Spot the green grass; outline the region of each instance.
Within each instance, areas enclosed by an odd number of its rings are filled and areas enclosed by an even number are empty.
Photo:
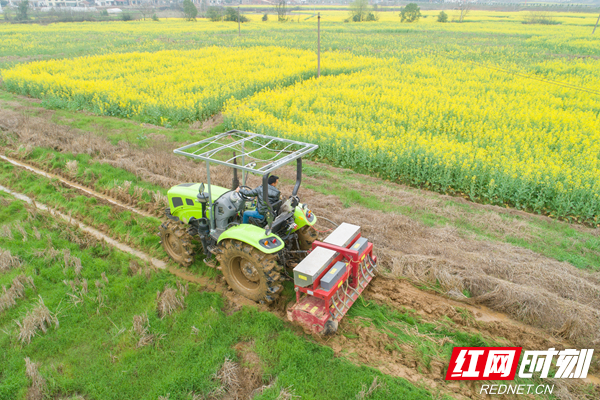
[[[20,153],[17,151],[15,155],[39,167],[44,166],[54,170],[65,170],[67,162],[75,160],[77,163],[77,171],[73,178],[87,186],[91,187],[100,192],[120,186],[126,181],[131,182],[131,186],[128,193],[135,196],[134,187],[139,187],[146,190],[137,206],[141,208],[147,202],[152,201],[147,191],[153,192],[157,191],[164,195],[167,195],[167,190],[161,186],[156,185],[143,180],[134,174],[125,170],[114,167],[108,164],[98,162],[92,157],[86,154],[79,154],[75,155],[68,153],[63,153],[50,149],[37,147],[27,154]],[[10,156],[15,153],[9,151],[6,155]]]
[[[0,399],[23,399],[30,384],[25,372],[25,356],[40,364],[40,372],[47,382],[47,397],[54,398],[79,394],[87,398],[110,399],[153,399],[170,394],[170,399],[185,399],[190,391],[206,395],[218,385],[211,377],[221,366],[226,356],[239,361],[238,355],[233,347],[240,342],[247,342],[260,359],[265,385],[272,378],[278,377],[276,385],[255,399],[274,399],[281,388],[292,386],[295,393],[305,399],[353,399],[364,385],[369,386],[375,376],[386,385],[374,393],[371,399],[431,399],[430,393],[398,378],[384,375],[371,368],[357,366],[342,358],[335,358],[331,349],[311,342],[298,335],[276,316],[248,306],[235,313],[227,312],[222,296],[191,285],[185,309],[161,320],[156,316],[155,293],[167,286],[175,288],[176,277],[164,272],[152,273],[148,279],[143,275],[131,275],[127,272],[131,256],[100,244],[94,244],[87,248],[79,246],[65,238],[66,225],[40,213],[25,223],[29,214],[21,201],[15,201],[0,210],[0,225],[20,221],[30,236],[25,247],[16,229],[14,240],[0,237],[0,248],[9,250],[24,262],[23,268],[0,275],[0,284],[7,285],[19,272],[32,276],[37,289],[27,289],[25,298],[17,299],[17,305],[0,315]],[[16,320],[21,320],[26,312],[36,305],[38,295],[42,297],[47,307],[58,316],[60,327],[34,337],[30,345],[21,345],[16,339]],[[50,244],[57,249],[69,249],[71,255],[81,258],[83,267],[80,279],[88,279],[90,290],[81,303],[75,305],[69,301],[71,289],[61,282],[76,279],[72,267],[66,271],[61,257],[53,261],[33,255],[35,251],[47,249]],[[148,314],[151,333],[166,335],[156,344],[136,349],[137,337],[131,330],[133,315]],[[109,281],[102,290],[105,297],[104,306],[99,307],[94,298],[96,291],[93,282],[100,279],[104,271]],[[38,241],[33,234],[34,226],[42,235]],[[192,335],[192,325],[200,330],[199,335]],[[322,384],[325,375],[329,384]]]

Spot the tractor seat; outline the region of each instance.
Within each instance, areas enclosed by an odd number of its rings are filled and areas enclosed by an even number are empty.
[[[252,218],[254,217],[249,217],[248,222],[249,220],[249,223],[257,226],[262,228],[266,226],[267,225],[267,221],[266,217],[261,220],[262,219]],[[275,220],[277,220],[277,216],[279,215],[279,211],[281,206],[283,203],[282,199],[272,204],[272,206],[274,213]]]
[[[283,200],[280,200],[272,204],[273,209],[275,216],[276,217],[279,213],[280,208],[283,203]]]
[[[248,222],[253,225],[263,228],[266,226],[267,222],[266,217],[261,220],[262,219],[252,218],[254,217],[249,217]]]

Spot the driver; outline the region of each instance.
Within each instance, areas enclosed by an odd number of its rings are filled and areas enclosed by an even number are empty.
[[[252,190],[248,190],[237,188],[236,192],[240,193],[248,197],[257,197],[257,205],[256,210],[248,210],[243,213],[243,223],[247,224],[250,217],[256,218],[263,221],[265,215],[268,211],[268,207],[263,198],[263,189],[262,185]],[[279,177],[277,176],[270,176],[268,179],[268,198],[270,205],[280,200],[280,192],[277,188]]]

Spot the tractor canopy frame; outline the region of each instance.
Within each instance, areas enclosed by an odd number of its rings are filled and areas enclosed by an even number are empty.
[[[231,130],[212,137],[175,149],[173,153],[196,159],[206,161],[208,193],[210,216],[210,228],[213,232],[215,228],[215,218],[212,210],[213,206],[211,190],[210,169],[210,163],[227,166],[234,169],[234,183],[237,179],[237,170],[242,170],[242,184],[245,185],[248,174],[262,175],[263,198],[268,207],[266,218],[268,223],[268,230],[270,230],[274,214],[273,208],[268,197],[268,178],[273,171],[296,160],[297,167],[296,176],[296,182],[292,194],[296,196],[302,180],[302,157],[316,150],[318,145],[282,138],[237,130]],[[237,159],[241,159],[241,164],[237,164]]]

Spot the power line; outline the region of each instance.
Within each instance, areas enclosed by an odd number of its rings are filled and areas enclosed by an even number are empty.
[[[600,96],[600,91],[598,91],[591,89],[568,83],[534,76],[519,72],[512,71],[499,67],[492,66],[479,63],[472,61],[462,59],[454,58],[446,54],[438,53],[436,55],[441,55],[445,57],[454,61],[461,61],[484,68],[492,70],[498,71],[528,79],[534,80],[559,86],[566,88],[580,91]],[[433,50],[429,52],[436,54]]]

